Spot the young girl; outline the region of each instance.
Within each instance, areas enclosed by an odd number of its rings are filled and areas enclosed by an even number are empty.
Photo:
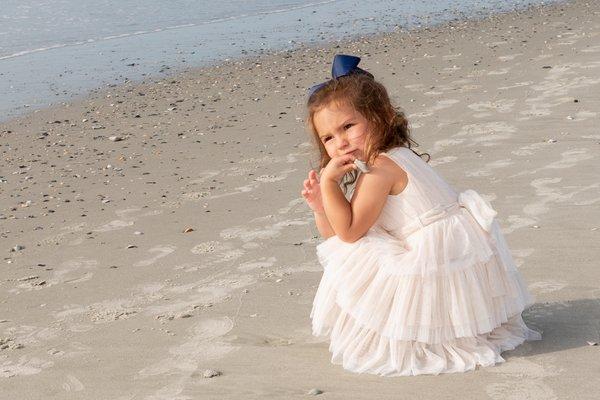
[[[463,372],[505,361],[499,353],[513,349],[527,340],[541,340],[541,334],[527,327],[521,316],[522,311],[534,302],[515,265],[490,204],[472,189],[458,193],[413,150],[406,117],[392,106],[385,88],[367,72],[357,67],[360,57],[336,55],[333,65],[333,79],[312,88],[308,103],[308,125],[318,145],[321,157],[320,176],[312,169],[301,193],[314,213],[318,230],[326,240],[317,246],[317,257],[325,270],[314,300],[311,316],[314,335],[329,335],[333,362],[352,372],[395,376]],[[350,202],[345,195],[347,185],[355,183]],[[361,173],[355,159],[363,160],[369,170]]]

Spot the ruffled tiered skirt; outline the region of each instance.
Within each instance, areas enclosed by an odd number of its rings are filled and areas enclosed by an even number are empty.
[[[541,339],[541,334],[527,327],[520,313],[534,302],[515,265],[496,221],[491,222],[490,231],[484,231],[466,209],[462,209],[422,228],[402,240],[377,227],[372,228],[365,236],[353,243],[346,243],[334,235],[317,246],[317,256],[325,271],[315,296],[311,313],[313,335],[330,335],[330,348],[333,363],[340,364],[349,371],[394,376],[463,372],[505,361],[499,353],[513,349],[525,341]]]

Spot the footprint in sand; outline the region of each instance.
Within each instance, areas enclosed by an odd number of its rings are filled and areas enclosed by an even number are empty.
[[[551,163],[540,168],[536,172],[540,170],[547,169],[561,169],[575,167],[579,162],[593,158],[593,156],[587,153],[589,149],[581,148],[579,149],[574,149],[561,153],[561,160]]]
[[[18,376],[27,376],[40,373],[41,371],[54,365],[52,361],[45,360],[34,357],[30,357],[25,355],[26,356],[20,356],[17,362],[13,362],[10,360],[4,359],[0,359],[0,377],[8,378]]]
[[[497,144],[496,142],[511,138],[516,130],[517,129],[513,126],[501,121],[493,122],[478,124],[472,124],[464,125],[459,132],[451,136],[454,137],[462,137],[460,136],[468,137],[471,142],[468,146],[478,145],[487,146],[493,146]]]
[[[222,337],[231,331],[234,325],[229,316],[216,319],[206,319],[189,328],[184,342],[168,349],[168,357],[141,370],[137,373],[143,378],[152,377],[159,375],[164,375],[166,380],[172,381],[158,391],[163,395],[177,395],[189,384],[197,384],[198,380],[197,371],[211,367],[209,362],[219,359],[238,348],[224,341]]]
[[[460,101],[456,99],[446,99],[437,101],[435,105],[428,107],[425,111],[417,113],[411,114],[408,117],[409,119],[414,118],[423,117],[427,117],[433,115],[437,111],[448,108],[455,104],[459,103]],[[441,94],[441,92],[437,92],[433,94]]]
[[[524,213],[535,216],[549,212],[547,203],[562,203],[571,200],[573,204],[592,204],[599,200],[599,197],[583,200],[574,200],[575,195],[582,196],[586,196],[592,191],[597,192],[600,187],[600,183],[595,183],[585,186],[568,186],[569,189],[575,189],[567,193],[563,193],[558,189],[549,187],[550,184],[555,184],[561,181],[563,178],[542,178],[534,180],[529,184],[536,189],[536,196],[542,198],[535,202],[527,204],[523,209]]]
[[[511,151],[511,155],[512,154],[519,156],[524,156],[533,155],[535,151],[548,146],[549,144],[545,142],[540,142],[538,143],[534,143],[530,145],[521,147],[516,150]],[[518,176],[516,175],[512,175],[511,177]]]
[[[596,53],[600,52],[600,45],[595,45],[597,46],[591,46],[581,50],[579,51],[586,53]]]
[[[211,200],[229,196],[236,195],[242,193],[247,193],[253,191],[259,187],[263,183],[270,183],[280,181],[286,179],[288,175],[297,170],[295,169],[285,169],[287,170],[280,171],[280,175],[262,175],[253,179],[252,183],[242,186],[234,188],[233,191],[231,191],[219,194],[210,195],[206,197],[207,200]]]
[[[511,54],[502,56],[498,56],[498,60],[502,61],[502,62],[514,60],[517,57],[521,55],[523,55],[523,53],[518,53],[514,54]]]
[[[114,220],[95,228],[91,229],[91,231],[98,232],[106,232],[110,231],[119,230],[133,225],[136,220],[142,217],[158,215],[163,212],[160,210],[153,210],[134,216],[135,214],[140,212],[142,210],[139,208],[131,208],[127,209],[117,210],[115,212],[120,219]]]
[[[456,54],[450,54],[444,55],[441,57],[445,60],[455,60],[461,57],[462,55],[462,53],[458,53]]]
[[[555,184],[560,182],[563,178],[541,178],[533,180],[530,184],[532,186],[536,189],[536,193],[537,197],[541,197],[541,199],[535,202],[527,204],[523,209],[523,212],[529,215],[536,216],[546,213],[550,210],[546,203],[557,202],[564,199],[559,190],[549,187],[550,184]]]
[[[135,223],[132,221],[114,220],[106,224],[100,226],[96,228],[92,229],[92,231],[97,232],[104,232],[122,229],[132,225]]]
[[[536,219],[525,217],[518,215],[509,215],[506,220],[511,224],[507,227],[503,227],[501,231],[505,234],[509,234],[517,230],[525,227],[529,227],[539,221]]]
[[[590,78],[581,74],[580,70],[589,67],[580,63],[568,63],[566,64],[556,65],[548,72],[543,81],[536,85],[530,87],[540,95],[534,97],[530,97],[526,99],[524,104],[530,108],[519,112],[525,116],[518,120],[526,120],[532,117],[549,115],[553,112],[551,109],[566,103],[571,103],[573,100],[572,94],[575,89],[590,90],[596,85],[600,83],[600,79]]]
[[[273,266],[278,259],[274,257],[265,258],[267,257],[262,257],[262,258],[248,262],[243,263],[238,266],[238,270],[245,272],[249,271],[263,268],[267,268]]]
[[[247,226],[239,226],[226,229],[220,232],[220,236],[225,239],[240,238],[242,241],[247,242],[264,239],[269,239],[277,237],[284,228],[290,226],[303,226],[310,223],[305,219],[297,219],[295,220],[285,220],[261,228],[253,229]]]
[[[405,88],[414,92],[422,92],[425,88],[426,87],[422,84],[412,84],[410,85],[406,85],[404,86]]]
[[[546,169],[559,169],[572,168],[582,161],[594,158],[588,153],[588,149],[582,148],[577,149],[572,149],[565,152],[561,153],[561,159],[557,161],[548,164],[536,169],[525,170],[508,177],[511,178],[527,174],[531,175]],[[529,146],[523,147],[517,150],[510,153],[521,156],[534,154],[532,151],[546,146],[549,144],[545,143],[535,143]]]
[[[176,247],[171,245],[166,245],[162,246],[157,246],[152,248],[147,251],[150,253],[156,253],[155,256],[138,262],[133,265],[136,267],[142,267],[151,265],[161,258],[165,257],[172,253],[176,250]]]
[[[75,376],[71,375],[67,375],[65,381],[62,386],[65,391],[70,392],[76,391],[80,391],[84,389],[84,385]]]
[[[218,175],[221,171],[214,170],[212,171],[205,171],[201,172],[197,175],[198,177],[189,181],[190,184],[197,184],[202,183],[211,178]]]
[[[47,280],[46,287],[61,283],[74,283],[86,281],[92,278],[93,274],[92,270],[96,270],[99,261],[80,257],[75,259],[66,261],[60,264],[58,268],[53,271],[52,277]]]
[[[455,156],[447,156],[445,157],[441,157],[434,160],[431,160],[429,163],[432,167],[449,163],[453,162],[457,160],[457,157]]]
[[[541,281],[539,282],[535,282],[529,285],[528,288],[537,293],[549,293],[561,290],[568,285],[565,283],[553,281]]]
[[[595,118],[597,115],[597,113],[595,112],[583,110],[576,112],[573,118],[576,121],[582,121],[591,118]]]
[[[521,400],[525,399],[538,400],[548,400],[559,399],[553,389],[544,381],[550,377],[559,375],[562,370],[550,364],[549,360],[544,360],[543,364],[539,364],[522,358],[512,358],[508,361],[484,370],[491,375],[495,374],[504,381],[490,384],[485,387],[486,393],[494,400]],[[548,358],[553,360],[553,356]]]
[[[436,153],[442,150],[447,147],[454,146],[460,144],[464,142],[464,139],[443,139],[435,142],[431,151],[431,153]]]
[[[486,74],[491,76],[496,75],[503,75],[508,73],[511,69],[512,68],[501,68],[501,69],[489,71],[489,72]]]
[[[491,111],[495,111],[501,113],[506,113],[512,111],[516,101],[513,99],[501,99],[491,102],[491,101],[474,103],[468,105],[469,108],[477,112]]]
[[[305,203],[304,199],[302,197],[298,197],[289,201],[285,207],[280,208],[277,212],[279,214],[286,214],[293,210],[296,212],[304,213],[306,212],[306,208],[304,207]]]
[[[534,83],[533,81],[526,81],[522,82],[518,82],[513,84],[514,85],[498,87],[498,90],[504,90],[516,88],[526,86],[528,86]]]
[[[468,171],[464,174],[470,177],[474,177],[489,176],[493,174],[493,170],[503,168],[510,165],[515,164],[509,159],[504,159],[502,160],[498,160],[491,163],[486,164],[482,169],[472,171]]]

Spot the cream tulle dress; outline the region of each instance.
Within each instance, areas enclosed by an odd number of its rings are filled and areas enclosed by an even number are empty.
[[[384,154],[397,163],[407,173],[409,182],[402,193],[389,196],[377,221],[363,237],[353,243],[342,242],[336,235],[317,245],[317,256],[324,269],[311,312],[313,335],[330,335],[332,362],[354,372],[394,376],[463,372],[505,361],[500,354],[530,340],[541,340],[541,334],[527,327],[520,313],[534,302],[516,267],[495,217],[496,213],[485,199],[472,189],[458,193],[422,159],[408,148],[396,147]]]

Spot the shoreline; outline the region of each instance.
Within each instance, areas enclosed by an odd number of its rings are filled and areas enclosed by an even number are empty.
[[[275,57],[286,54],[309,50],[315,51],[336,46],[344,47],[365,40],[377,40],[388,35],[416,35],[438,30],[442,30],[466,24],[472,24],[499,17],[506,14],[530,13],[535,10],[556,8],[569,4],[570,0],[558,0],[549,4],[535,4],[504,11],[495,11],[486,15],[464,16],[429,26],[413,28],[402,28],[391,31],[384,31],[373,33],[351,35],[338,40],[328,41],[313,40],[302,43],[290,49],[264,49],[252,50],[247,55],[241,54],[223,59],[204,62],[202,65],[189,67],[181,65],[167,67],[173,71],[166,73],[161,72],[151,73],[149,77],[132,79],[126,78],[122,83],[104,83],[100,86],[84,89],[82,93],[74,93],[68,94],[69,98],[60,100],[39,108],[35,106],[29,111],[21,112],[16,115],[10,115],[0,118],[0,126],[15,120],[25,118],[33,114],[46,110],[61,108],[68,104],[78,104],[103,93],[109,93],[111,89],[129,86],[156,84],[174,78],[183,78],[200,74],[204,71],[227,66],[231,63],[254,63],[266,57]],[[29,108],[23,105],[18,107]]]
[[[25,393],[43,393],[52,398],[180,399],[303,398],[314,387],[333,399],[396,399],[402,395],[434,399],[444,387],[444,399],[475,398],[592,399],[598,361],[597,328],[600,273],[595,266],[600,229],[599,134],[597,128],[600,79],[600,12],[594,3],[577,0],[549,6],[413,33],[387,33],[355,41],[275,53],[188,71],[157,81],[99,90],[79,102],[40,111],[0,124],[2,147],[0,230],[4,252],[0,274],[0,376],[6,396],[19,399]],[[543,339],[503,353],[506,362],[467,373],[390,379],[349,373],[329,361],[328,341],[312,336],[309,313],[322,270],[314,249],[322,240],[299,190],[316,155],[303,123],[306,88],[328,77],[332,55],[338,52],[362,56],[361,65],[387,87],[394,102],[405,111],[419,148],[431,154],[431,165],[456,189],[473,188],[491,202],[518,267],[537,303],[522,314],[529,327],[543,331]],[[204,379],[205,370],[220,370],[221,375]]]

